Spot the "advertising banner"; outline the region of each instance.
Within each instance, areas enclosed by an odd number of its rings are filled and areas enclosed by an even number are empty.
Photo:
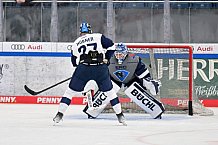
[[[44,92],[38,96],[32,96],[24,90],[24,85],[28,86],[32,89],[38,91],[57,83],[64,79],[71,77],[75,68],[71,65],[71,51],[72,47],[71,43],[62,43],[40,42],[1,42],[0,45],[0,103],[36,103],[59,104],[59,99],[63,94],[68,86],[69,81],[62,84],[49,90]],[[194,86],[193,90],[203,103],[206,106],[218,106],[218,55],[218,44],[175,44],[178,45],[189,45],[193,46],[194,59],[193,62],[193,72]],[[168,80],[171,76],[171,80],[178,79],[187,79],[187,75],[185,71],[182,72],[184,77],[179,76],[178,68],[179,64],[184,63],[179,58],[172,63],[166,62],[163,60],[159,60],[159,69],[158,75],[166,88],[162,87],[162,93],[164,94],[168,93],[168,95],[177,93],[177,95],[184,96],[187,92],[188,87],[182,83],[166,86]],[[166,73],[165,67],[174,67],[174,76]],[[137,49],[131,49],[132,52],[137,52],[144,53],[146,58],[147,50]],[[183,89],[175,89],[175,85],[182,86]],[[187,101],[180,100],[180,103],[187,103]],[[78,101],[79,104],[83,102],[85,101]],[[74,98],[73,103],[77,102]],[[126,101],[131,100],[123,98]],[[169,76],[162,76],[166,74]],[[140,45],[144,45],[141,42]],[[84,96],[77,97],[80,98]],[[175,66],[168,66],[173,65]]]

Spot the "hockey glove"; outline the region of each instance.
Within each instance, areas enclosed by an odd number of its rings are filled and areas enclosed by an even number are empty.
[[[161,84],[161,82],[156,80],[148,79],[143,79],[143,86],[147,88],[150,92],[152,95],[157,95],[160,90]]]

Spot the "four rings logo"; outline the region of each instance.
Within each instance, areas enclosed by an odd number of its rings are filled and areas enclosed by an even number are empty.
[[[12,50],[24,50],[25,49],[25,45],[23,44],[12,44],[11,47]]]

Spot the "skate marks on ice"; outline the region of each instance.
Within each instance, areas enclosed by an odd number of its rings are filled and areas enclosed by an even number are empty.
[[[0,111],[1,118],[0,123],[0,145],[39,145],[39,140],[41,145],[49,145],[47,144],[58,145],[62,144],[65,145],[85,145],[89,144],[94,145],[165,145],[217,145],[218,141],[217,135],[218,133],[218,107],[215,111],[215,116],[190,116],[182,114],[178,115],[174,114],[163,114],[162,119],[153,119],[147,114],[130,114],[124,113],[128,126],[119,125],[116,115],[114,113],[108,114],[102,114],[96,119],[87,119],[87,115],[82,112],[83,106],[70,106],[59,125],[53,126],[53,117],[55,116],[58,105],[24,105],[0,104]]]

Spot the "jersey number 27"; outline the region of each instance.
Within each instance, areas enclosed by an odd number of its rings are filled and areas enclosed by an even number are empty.
[[[79,47],[78,52],[81,53],[82,51],[82,54],[86,54],[85,53],[88,47],[90,51],[90,49],[97,50],[97,43],[88,43],[90,44],[83,45]],[[91,49],[91,47],[92,47],[92,48]]]

